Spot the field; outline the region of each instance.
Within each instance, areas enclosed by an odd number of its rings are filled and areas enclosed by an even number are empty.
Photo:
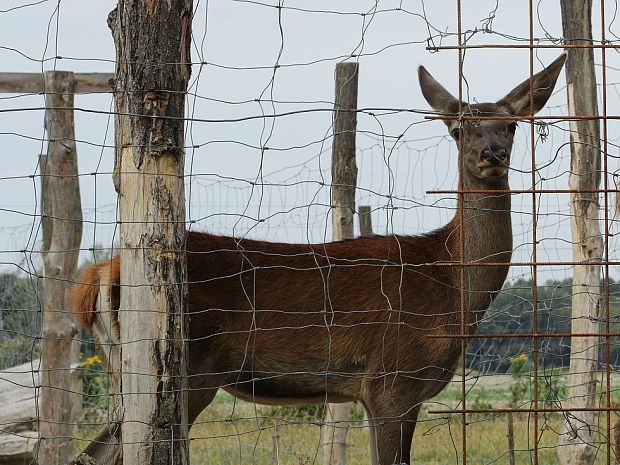
[[[204,411],[191,431],[191,458],[193,463],[209,463],[221,465],[246,464],[266,465],[270,464],[291,465],[322,464],[319,450],[321,413],[312,408],[301,413],[295,409],[281,409],[238,401],[223,392],[209,408]],[[414,440],[413,464],[438,465],[462,463],[462,415],[433,414],[428,411],[458,407],[461,387],[459,383],[454,383],[433,400],[425,404],[419,420]],[[534,464],[534,450],[537,443],[539,464],[557,464],[557,439],[562,423],[561,414],[539,414],[539,430],[535,434],[533,415],[526,413],[516,413],[514,417],[515,464]],[[508,464],[507,415],[499,414],[471,414],[467,416],[467,464]],[[468,383],[468,408],[498,408],[507,407],[514,383],[514,377],[504,375],[473,378]],[[369,463],[368,434],[364,425],[362,408],[355,408],[356,418],[347,438],[347,464]],[[606,414],[598,417],[599,447],[595,464],[607,464],[606,427]],[[613,392],[614,405],[618,405],[620,394]],[[530,403],[525,401],[519,405],[523,408],[530,408]],[[617,415],[612,413],[612,425]]]

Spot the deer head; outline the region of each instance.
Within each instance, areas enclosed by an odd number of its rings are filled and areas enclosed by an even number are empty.
[[[424,67],[420,66],[418,71],[420,84],[423,95],[431,107],[439,114],[454,116],[443,120],[457,144],[462,161],[464,179],[472,179],[487,184],[505,184],[507,177],[514,135],[519,117],[531,116],[539,111],[544,106],[551,95],[567,55],[563,54],[549,66],[517,86],[504,97],[495,103],[470,104],[462,101],[460,110],[462,115],[481,116],[480,120],[459,120],[459,101],[434,79]],[[505,117],[497,120],[487,118],[494,116]],[[530,94],[534,100],[531,108]],[[533,88],[529,89],[532,82]]]

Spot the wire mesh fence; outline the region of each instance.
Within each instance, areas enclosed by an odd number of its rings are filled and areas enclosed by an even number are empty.
[[[167,285],[188,291],[185,359],[188,363],[190,460],[195,463],[313,464],[330,463],[566,463],[571,452],[576,463],[616,464],[614,425],[618,417],[619,289],[617,246],[618,119],[619,112],[616,2],[389,1],[304,3],[241,1],[194,3],[191,35],[192,75],[187,84],[183,141],[187,280]],[[132,289],[151,286],[149,278],[129,283],[107,260],[139,249],[121,234],[128,223],[158,224],[150,218],[128,220],[114,189],[126,171],[114,162],[125,147],[115,141],[114,119],[124,116],[112,101],[124,91],[108,80],[115,66],[114,43],[105,23],[113,2],[103,2],[85,19],[76,1],[10,2],[0,10],[2,69],[0,73],[0,137],[5,147],[5,168],[0,177],[0,463],[52,463],[43,447],[52,434],[76,457],[85,447],[98,463],[120,463],[117,443],[96,454],[92,448],[107,430],[106,442],[131,443],[123,433],[122,401],[136,392],[120,379],[122,352],[143,337],[134,328],[118,330],[114,308]],[[44,183],[67,175],[48,171],[38,157],[55,144],[75,145],[82,214],[78,270],[69,279],[55,277],[44,266],[46,220],[77,220],[43,210],[47,201],[64,206],[70,198],[44,193]],[[331,197],[344,183],[334,179],[332,153],[340,132],[334,128],[339,114],[355,113],[355,205],[344,206],[353,216],[353,238],[334,244],[333,218],[340,207]],[[59,120],[48,121],[52,91],[43,84],[47,72],[74,70],[74,136],[52,136]],[[50,332],[45,315],[72,316],[68,296],[79,275],[90,268],[94,294],[81,319],[100,340],[84,329]],[[566,69],[589,73],[585,53],[592,51],[597,110],[585,112],[574,105],[589,91],[562,68],[556,85],[551,64],[566,51]],[[358,63],[357,108],[338,108],[337,63]],[[45,390],[69,392],[67,417],[46,418],[40,401]],[[44,348],[48,340],[72,340],[64,367],[46,368],[56,354]],[[51,280],[66,288],[66,305],[47,306]],[[361,238],[360,207],[368,205],[374,235]],[[120,306],[122,311],[153,319],[161,309]],[[345,417],[335,420],[336,404],[355,401]],[[92,87],[91,73],[106,73],[99,91]],[[54,386],[49,373],[68,379],[66,384]],[[586,166],[579,168],[575,157],[581,147]],[[428,68],[430,79],[416,73],[418,64]],[[59,248],[50,255],[68,255],[73,247]],[[67,433],[46,433],[62,423]],[[598,135],[580,124],[593,121]],[[584,22],[592,37],[575,28]],[[138,369],[137,378],[153,377]]]

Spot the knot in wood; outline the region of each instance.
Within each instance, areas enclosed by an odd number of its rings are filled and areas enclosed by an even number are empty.
[[[143,106],[144,115],[156,117],[159,117],[165,114],[168,106],[169,100],[169,95],[167,92],[152,90],[147,90],[144,95],[143,100],[144,108]]]

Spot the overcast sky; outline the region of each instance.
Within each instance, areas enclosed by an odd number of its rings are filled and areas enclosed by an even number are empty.
[[[456,188],[456,150],[442,123],[425,119],[424,114],[404,110],[429,110],[418,87],[416,69],[421,63],[455,95],[458,88],[457,55],[455,51],[428,52],[427,46],[456,44],[456,1],[284,1],[280,18],[274,0],[246,1],[216,0],[195,2],[193,62],[193,78],[187,113],[194,119],[187,127],[187,169],[188,205],[192,228],[271,240],[317,242],[331,237],[328,203],[329,177],[335,64],[346,59],[360,61],[359,108],[383,108],[358,115],[358,204],[372,206],[374,232],[420,233],[441,226],[454,215],[452,196],[431,194],[426,191]],[[114,46],[105,21],[114,1],[3,0],[0,9],[0,63],[4,72],[40,72],[53,69],[80,72],[114,72]],[[29,259],[39,246],[38,180],[29,177],[37,172],[37,155],[46,151],[42,109],[44,96],[1,94],[0,99],[0,137],[4,167],[0,172],[0,262],[6,263],[0,270],[32,269]],[[76,133],[85,221],[83,247],[111,246],[115,234],[116,200],[109,174],[113,161],[110,95],[81,95],[76,97]],[[464,73],[466,97],[471,101],[495,101],[529,76],[529,51],[522,49],[471,49],[465,55]],[[475,0],[463,2],[462,28],[471,44],[527,44],[529,31],[528,1]],[[570,260],[569,196],[540,195],[538,209],[539,260]],[[536,152],[538,188],[568,188],[569,151],[565,124],[547,128],[544,143],[539,136]],[[531,253],[532,196],[515,195],[514,199],[515,261],[528,261]],[[534,2],[534,35],[546,44],[562,37],[559,1]],[[530,188],[532,183],[528,124],[520,124],[513,154],[511,184],[515,188]],[[614,51],[607,51],[608,114],[618,114],[619,100],[616,85],[620,61]],[[566,111],[563,74],[543,115],[564,115]],[[617,123],[610,122],[610,173],[618,170]],[[227,119],[309,109],[326,110],[275,118],[265,117],[235,124]],[[615,40],[615,1],[606,1],[606,39]],[[560,50],[536,50],[535,72],[552,61]],[[542,270],[544,278],[566,278],[567,269]],[[531,276],[528,269],[512,269],[513,278]],[[601,40],[598,4],[595,11],[596,39]],[[252,188],[248,182],[262,178],[266,186]],[[391,209],[386,196],[396,196]]]

